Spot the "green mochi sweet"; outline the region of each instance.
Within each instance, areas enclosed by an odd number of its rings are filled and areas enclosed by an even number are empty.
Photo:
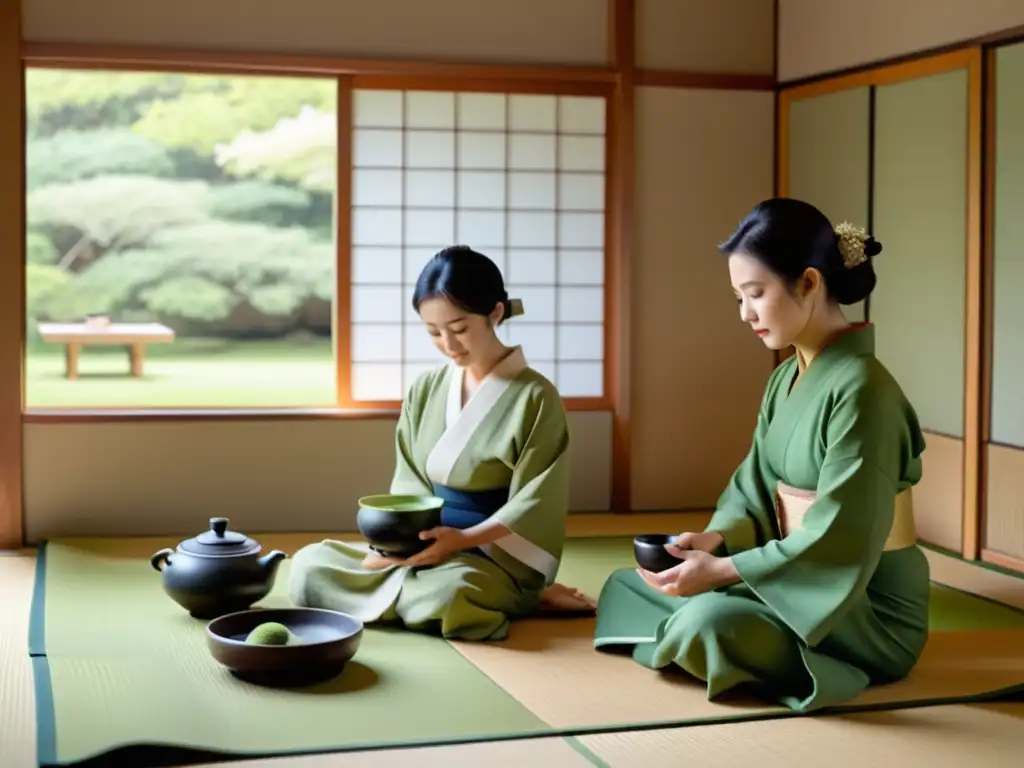
[[[245,642],[249,644],[282,646],[283,645],[292,645],[302,641],[284,625],[276,622],[266,622],[255,627],[247,637]]]

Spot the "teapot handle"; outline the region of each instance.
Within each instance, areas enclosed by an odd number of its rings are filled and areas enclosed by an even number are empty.
[[[166,548],[157,552],[152,556],[150,561],[153,568],[158,571],[162,571],[162,565],[169,564],[169,558],[174,552],[174,550]]]

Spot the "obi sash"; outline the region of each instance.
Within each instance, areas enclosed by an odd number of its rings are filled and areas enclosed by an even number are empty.
[[[777,486],[775,496],[776,514],[780,532],[782,538],[802,527],[803,519],[816,498],[816,492],[792,487],[780,482]],[[895,498],[895,512],[892,527],[883,548],[885,552],[916,546],[917,537],[913,514],[911,488],[898,493]]]
[[[437,484],[433,484],[433,494],[444,501],[441,516],[441,525],[449,528],[467,529],[484,521],[500,509],[508,500],[509,488],[480,491],[465,491]]]

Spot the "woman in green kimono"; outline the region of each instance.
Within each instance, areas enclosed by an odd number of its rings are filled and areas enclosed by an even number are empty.
[[[910,489],[921,479],[924,441],[916,414],[896,381],[874,355],[874,326],[849,324],[840,308],[865,299],[876,285],[872,259],[882,247],[862,231],[846,224],[836,228],[813,206],[793,199],[773,199],[757,205],[723,246],[741,318],[773,351],[792,346],[796,353],[773,370],[765,390],[750,451],[732,476],[705,531],[683,533],[667,549],[682,562],[660,573],[626,570],[613,573],[599,596],[595,647],[605,650],[627,650],[638,663],[654,669],[677,667],[706,683],[709,700],[737,686],[801,712],[846,702],[870,685],[903,679],[917,663],[928,636],[929,567],[916,543]]]
[[[539,611],[593,612],[595,603],[575,590],[554,582],[563,550],[568,507],[568,425],[561,397],[553,384],[528,366],[521,348],[504,346],[495,333],[496,325],[523,311],[520,302],[508,299],[500,271],[491,259],[462,245],[441,250],[423,269],[414,291],[413,304],[438,349],[452,362],[418,377],[403,402],[396,434],[396,466],[389,492],[396,494],[430,494],[444,499],[441,526],[420,535],[431,542],[423,551],[400,563],[370,552],[366,546],[329,540],[300,549],[293,558],[290,592],[294,604],[339,610],[369,622],[399,623],[411,630],[437,633],[451,639],[492,640],[505,638],[511,620]]]

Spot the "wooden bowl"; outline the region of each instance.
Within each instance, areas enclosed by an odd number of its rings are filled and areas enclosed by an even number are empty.
[[[643,569],[653,572],[660,572],[680,564],[682,561],[667,551],[664,546],[671,543],[677,538],[673,535],[661,534],[647,534],[635,537],[633,542],[634,556],[637,563]]]
[[[280,609],[255,609],[228,614],[212,620],[206,627],[207,643],[212,657],[240,678],[260,685],[291,687],[317,684],[338,676],[357,652],[363,635],[363,622],[343,613],[323,609],[305,608]],[[270,621],[284,625],[300,640],[293,645],[259,645],[245,642],[249,633],[258,626]]]
[[[360,532],[372,549],[382,555],[402,559],[407,558],[425,549],[432,542],[419,539],[420,532],[440,526],[443,500],[433,496],[383,494],[360,498],[356,522]]]

